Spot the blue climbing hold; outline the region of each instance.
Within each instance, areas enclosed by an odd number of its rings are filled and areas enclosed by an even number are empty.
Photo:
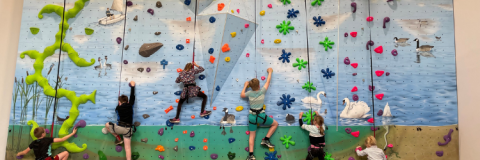
[[[206,79],[205,78],[205,74],[204,76],[203,74],[198,77],[200,80]]]
[[[191,1],[192,0],[185,0],[184,3],[186,5],[190,5]]]
[[[207,115],[203,117],[206,119],[209,119],[209,115]]]
[[[168,120],[166,120],[166,125],[169,127],[173,127],[174,123],[172,123]]]
[[[190,146],[189,149],[190,150],[192,151],[196,149],[195,148],[194,146]]]
[[[176,91],[174,94],[178,96],[180,96],[182,92],[183,91]]]
[[[278,160],[278,158],[276,156],[277,151],[273,151],[275,152],[265,152],[265,155],[268,156],[263,159],[267,160]]]
[[[230,138],[228,139],[229,143],[231,143],[235,141],[235,138]]]
[[[216,90],[219,91],[220,91],[220,86],[217,85]]]
[[[213,54],[214,50],[213,48],[210,48],[208,51],[209,54]]]
[[[286,110],[286,107],[291,108],[292,101],[293,103],[295,100],[295,98],[289,96],[291,95],[287,95],[283,94],[281,98],[280,96],[281,101],[279,101],[278,100],[277,105],[280,106],[283,104],[283,110]]]
[[[321,71],[324,75],[322,76],[327,78],[325,79],[333,78],[331,77],[336,75],[335,74],[334,72],[329,70],[329,68],[327,68],[325,72],[325,69],[322,69]]]
[[[213,17],[210,17],[209,21],[211,22],[209,23],[214,23],[216,20],[216,18],[212,16]]]
[[[325,21],[320,17],[322,16],[318,16],[318,18],[314,16],[313,18],[314,22],[314,25],[318,26],[316,27],[323,25],[321,24],[325,24]]]
[[[296,12],[293,8],[290,10],[288,10],[288,11],[287,15],[288,13],[287,18],[290,18],[297,17],[296,13],[297,15],[299,12],[299,10],[296,10]]]
[[[184,48],[184,46],[180,44],[179,43],[176,47],[176,49],[181,50],[185,49]]]
[[[288,52],[288,55],[287,53],[284,48],[282,51],[282,54],[280,58],[279,56],[279,60],[282,60],[282,63],[285,63],[286,60],[288,64],[290,62],[289,58],[291,57],[289,57],[291,54],[291,52]]]

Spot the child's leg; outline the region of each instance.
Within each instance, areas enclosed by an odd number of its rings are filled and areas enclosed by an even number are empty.
[[[256,131],[250,131],[249,138],[249,152],[252,152],[253,154],[254,148],[254,144],[256,133]]]
[[[178,104],[176,116],[175,118],[178,119],[180,115],[181,109],[182,106],[186,99],[185,97],[184,99],[180,99],[180,100]],[[186,96],[188,96],[187,94]]]
[[[203,98],[202,102],[201,113],[203,113],[206,105],[207,99],[207,94],[206,96],[203,92],[199,91],[197,95],[199,97]]]
[[[59,160],[67,160],[69,156],[69,155],[68,151],[63,151],[65,152],[62,152],[56,155],[57,157],[58,155]]]
[[[119,136],[115,133],[112,131],[114,130],[110,129],[114,127],[112,125],[111,127],[109,123],[111,122],[107,122],[105,125],[106,129],[114,136],[116,137]]]
[[[266,136],[266,137],[270,138],[277,128],[278,126],[278,122],[275,120],[273,120],[273,123],[272,123],[270,128]],[[270,118],[269,116],[268,118]]]
[[[124,140],[124,145],[126,154],[126,158],[127,160],[131,160],[131,137],[125,137]]]

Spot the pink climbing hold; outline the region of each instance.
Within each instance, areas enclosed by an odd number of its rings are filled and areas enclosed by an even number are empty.
[[[356,37],[357,36],[357,32],[350,32],[350,34],[352,37]]]
[[[359,137],[360,132],[358,131],[354,131],[356,132],[352,132],[351,135],[355,137]]]
[[[265,76],[263,76],[261,77],[262,81],[265,80]]]
[[[245,132],[247,136],[248,135],[250,134],[250,131],[247,131]]]
[[[239,9],[236,10],[238,14],[240,11]]]
[[[248,53],[246,53],[246,57],[249,57],[251,55]]]
[[[370,16],[365,19],[369,22],[373,21],[373,18],[374,17]]]
[[[382,93],[378,94],[376,94],[375,97],[380,100],[382,100],[384,96],[384,94]]]
[[[385,72],[381,70],[377,70],[376,72],[375,70],[375,74],[379,77],[383,75],[384,73]]]
[[[358,67],[358,63],[352,63],[351,65],[353,68],[357,68]]]
[[[273,118],[273,116],[271,115],[268,116],[271,118]]]
[[[394,147],[393,146],[393,144],[388,144],[387,146],[390,148]]]
[[[263,40],[262,38],[261,43],[264,44],[264,39]]]
[[[354,86],[351,91],[351,92],[355,92],[359,90],[358,89],[356,86]]]
[[[382,54],[383,52],[383,47],[381,46],[378,47],[373,50],[377,53]]]
[[[248,22],[247,24],[244,25],[246,29],[247,28],[249,27],[249,26]]]
[[[268,4],[268,7],[271,8],[272,8],[272,4]]]
[[[374,119],[372,118],[371,118],[367,120],[369,123],[374,123]]]

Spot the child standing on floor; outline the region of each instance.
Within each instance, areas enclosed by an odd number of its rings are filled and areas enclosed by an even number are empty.
[[[362,150],[361,146],[357,146],[356,148],[356,152],[358,156],[363,156],[367,155],[369,160],[387,160],[386,156],[383,151],[383,150],[377,147],[376,145],[376,141],[375,137],[371,136],[369,136],[365,141],[366,149]]]
[[[52,155],[51,150],[51,144],[54,143],[61,142],[65,141],[72,136],[77,132],[77,128],[74,128],[71,134],[67,135],[62,138],[57,138],[45,137],[46,135],[45,130],[43,127],[39,127],[34,129],[34,135],[37,139],[32,142],[27,149],[17,154],[17,158],[19,156],[25,155],[32,149],[34,150],[35,160],[67,160],[69,155],[68,151],[64,151],[54,156]]]
[[[313,120],[313,125],[303,124],[302,118],[303,114],[303,112],[302,111],[299,115],[299,124],[302,129],[309,131],[310,148],[311,148],[307,155],[306,160],[313,160],[314,158],[323,159],[325,156],[324,148],[325,146],[325,128],[324,121],[323,117],[319,116],[318,112],[316,111],[315,110],[316,115]]]

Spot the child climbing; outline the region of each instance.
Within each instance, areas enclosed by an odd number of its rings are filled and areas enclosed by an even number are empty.
[[[355,149],[358,156],[363,156],[367,155],[369,160],[387,160],[387,159],[382,149],[378,148],[376,145],[376,141],[375,137],[371,136],[369,136],[365,141],[366,149],[362,150],[361,146],[357,146],[356,149]]]
[[[118,145],[125,143],[124,146],[127,160],[131,160],[131,138],[136,129],[134,125],[132,125],[134,113],[133,108],[135,100],[135,82],[131,80],[130,85],[131,86],[130,101],[126,95],[122,95],[118,97],[118,105],[115,110],[117,117],[117,123],[109,122],[105,124],[107,131],[111,133],[112,135],[116,137],[115,144]],[[122,134],[124,138],[123,142],[121,136]]]
[[[265,96],[265,94],[269,86],[273,70],[272,68],[267,68],[268,76],[267,80],[264,86],[260,90],[259,80],[255,78],[249,81],[245,82],[245,85],[241,93],[240,98],[246,98],[248,97],[250,105],[249,115],[248,117],[249,121],[249,125],[248,127],[250,132],[249,137],[249,155],[246,160],[256,160],[255,156],[253,155],[254,147],[254,143],[256,134],[257,124],[272,125],[271,126],[265,138],[261,142],[262,145],[267,145],[270,149],[275,147],[269,140],[272,135],[278,126],[278,123],[274,119],[267,116],[263,108]],[[246,92],[244,92],[249,87],[253,90]]]
[[[62,138],[57,138],[45,137],[46,133],[45,134],[45,130],[43,127],[39,127],[34,129],[34,135],[37,139],[32,142],[27,149],[17,154],[17,158],[19,156],[25,155],[32,149],[34,150],[35,160],[67,160],[69,155],[68,151],[64,151],[56,155],[55,156],[51,155],[51,144],[54,143],[61,142],[65,141],[75,134],[76,134],[78,128],[74,128],[71,134],[67,135]]]
[[[318,112],[316,111],[315,110],[316,115],[313,120],[313,125],[303,124],[302,118],[303,114],[303,112],[302,111],[299,115],[299,125],[300,125],[302,129],[309,131],[310,148],[311,148],[307,155],[306,160],[313,160],[314,158],[323,159],[324,156],[325,158],[325,153],[323,148],[325,147],[325,128],[324,121],[323,117],[319,116]]]
[[[182,105],[186,100],[188,104],[188,99],[194,97],[200,97],[204,100],[202,100],[202,104],[200,116],[203,117],[211,114],[211,111],[205,111],[205,108],[207,100],[207,95],[200,91],[201,89],[200,87],[196,86],[195,78],[195,74],[198,74],[204,71],[204,68],[198,65],[197,65],[194,61],[192,66],[192,63],[190,63],[186,64],[184,70],[180,73],[175,82],[178,83],[182,82],[184,86],[182,92],[180,96],[180,100],[178,103],[177,111],[176,116],[175,118],[168,120],[172,123],[180,123],[180,119],[179,118]],[[194,64],[196,68],[194,70],[193,66]]]

